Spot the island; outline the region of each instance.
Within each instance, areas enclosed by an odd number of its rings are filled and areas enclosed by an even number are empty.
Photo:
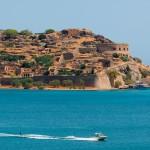
[[[85,89],[93,90],[122,89],[136,86],[138,84],[144,84],[149,87],[150,83],[150,67],[143,64],[141,59],[133,57],[130,53],[128,44],[124,43],[117,43],[101,35],[93,33],[90,29],[65,29],[61,31],[56,31],[52,29],[48,29],[43,33],[32,33],[31,31],[27,30],[18,31],[14,29],[8,29],[6,30],[0,30],[0,88],[10,88],[33,89]]]

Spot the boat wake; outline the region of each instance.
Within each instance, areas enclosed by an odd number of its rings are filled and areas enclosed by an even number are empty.
[[[0,138],[8,137],[15,138],[25,138],[30,139],[45,140],[66,140],[81,141],[97,141],[99,140],[95,137],[86,137],[88,138],[83,137],[69,136],[63,137],[59,137],[46,135],[32,134],[14,134],[0,133]]]

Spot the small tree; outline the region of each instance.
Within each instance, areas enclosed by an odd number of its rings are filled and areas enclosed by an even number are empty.
[[[32,35],[32,32],[28,30],[22,30],[22,32],[21,30],[19,34],[22,35],[28,36]]]
[[[21,67],[26,68],[30,68],[34,67],[35,63],[33,62],[29,62],[25,61],[25,63],[24,61]]]
[[[79,82],[80,87],[83,89],[85,88],[85,81],[82,79],[80,79]]]
[[[24,60],[25,58],[25,56],[21,55],[12,55],[7,53],[3,53],[1,54],[0,55],[0,59],[4,61],[10,61],[10,62],[14,61],[15,63],[15,61]]]
[[[55,30],[53,29],[48,29],[44,32],[47,34],[49,34],[55,32]]]
[[[8,29],[3,32],[3,33],[6,37],[6,38],[10,39],[8,38],[16,38],[16,37],[18,34],[17,30],[13,29]]]
[[[28,82],[23,85],[24,89],[28,89],[32,88],[33,84]]]
[[[72,87],[73,85],[73,81],[68,79],[69,80],[63,80],[63,85],[66,87]]]
[[[115,70],[111,70],[107,72],[107,74],[108,76],[112,87],[114,87],[114,81],[117,77],[119,73]]]
[[[46,39],[46,35],[44,34],[40,34],[38,38],[39,40],[43,40]]]
[[[142,60],[139,58],[136,57],[132,59],[138,63],[141,63],[142,65]]]
[[[113,53],[113,57],[115,58],[119,58],[119,54],[117,53]]]
[[[30,78],[26,79],[24,79],[22,80],[22,84],[25,90],[26,89],[30,89],[33,85],[33,80]]]
[[[34,85],[37,86],[38,89],[43,90],[44,88],[44,83],[40,81],[36,82],[34,82]]]
[[[21,86],[22,86],[22,82],[18,79],[14,79],[12,82],[12,86],[17,87],[17,88]]]
[[[120,59],[125,62],[129,61],[129,57],[127,56],[121,56],[121,58]]]
[[[145,77],[150,76],[150,71],[144,69],[140,69],[140,70],[142,77],[143,78],[147,78]]]
[[[49,84],[54,87],[55,87],[55,88],[60,86],[60,81],[58,80],[53,80],[52,82],[51,80]]]
[[[44,55],[42,56],[36,57],[35,60],[38,65],[41,65],[46,67],[46,68],[52,65],[53,63],[53,56],[48,55]]]
[[[115,81],[115,88],[118,88],[122,85],[121,81]]]
[[[80,67],[80,69],[85,69],[86,68],[85,64],[81,64]]]
[[[125,78],[123,78],[126,85],[129,85],[134,83],[135,82],[131,79],[128,79],[124,77]]]

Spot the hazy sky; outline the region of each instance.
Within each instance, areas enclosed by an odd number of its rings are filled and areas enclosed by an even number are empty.
[[[149,53],[150,45],[150,0],[0,0],[1,7],[0,10],[0,28],[3,29],[11,28],[15,28],[19,30],[24,29],[29,29],[35,32],[42,32],[49,28],[53,28],[59,30],[66,28],[88,28],[92,29],[96,33],[101,34],[109,38],[114,41],[118,42],[122,42],[129,43],[131,52],[133,56],[139,57],[143,59],[144,63],[150,64],[150,51]]]

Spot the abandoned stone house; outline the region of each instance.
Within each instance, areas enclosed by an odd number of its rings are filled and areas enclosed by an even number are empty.
[[[120,44],[112,43],[108,44],[109,43],[105,44],[98,44],[97,47],[97,52],[102,53],[108,54],[109,56],[109,54],[112,55],[113,53],[117,53],[121,55],[125,55],[130,56],[129,51],[129,49],[128,44]]]
[[[34,76],[34,71],[33,73],[32,69],[28,68],[19,68],[17,71],[18,76],[25,78],[32,77]]]
[[[96,47],[94,48],[95,47],[91,48],[87,47],[89,48],[84,47],[80,47],[82,48],[79,48],[79,53],[83,54],[90,53],[95,53],[96,51]]]
[[[8,75],[12,75],[10,76],[16,75],[17,70],[17,66],[10,64],[11,65],[8,64],[6,65],[0,65],[0,70],[1,74]]]
[[[70,60],[72,60],[74,57],[73,53],[69,52],[65,53],[63,53],[63,57],[65,61]]]
[[[58,71],[57,67],[53,66],[49,68],[49,75],[52,76],[57,75],[59,71]]]

